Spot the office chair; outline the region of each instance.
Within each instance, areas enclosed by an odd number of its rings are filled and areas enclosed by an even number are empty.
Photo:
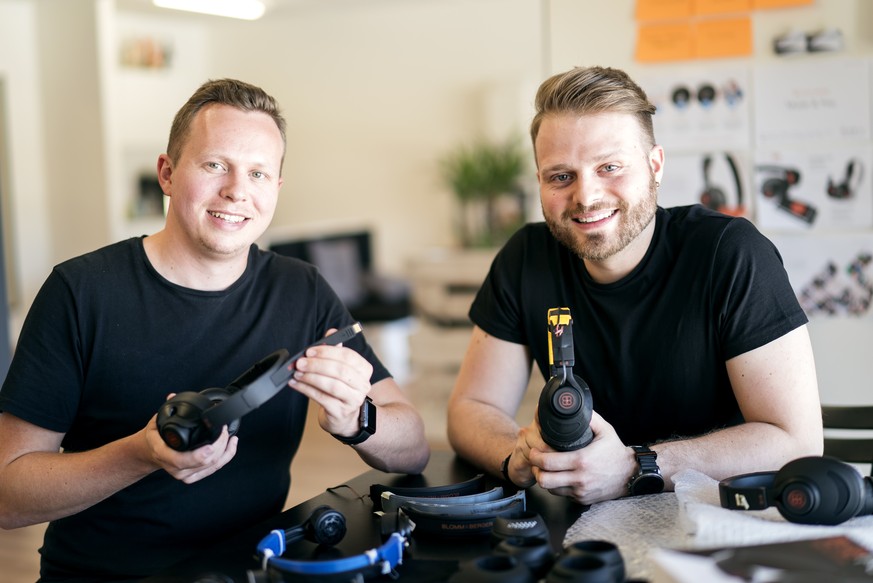
[[[846,406],[822,405],[823,425],[825,429],[824,454],[835,457],[846,462],[856,464],[873,464],[873,405]],[[840,430],[838,432],[827,430]]]

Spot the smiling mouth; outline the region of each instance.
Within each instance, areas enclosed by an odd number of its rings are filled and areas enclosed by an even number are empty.
[[[582,224],[588,224],[598,222],[609,218],[614,215],[618,211],[614,210],[608,210],[593,215],[581,217],[575,217],[571,219],[575,222]]]
[[[212,211],[208,213],[214,217],[230,223],[240,223],[246,220],[245,216],[233,215]]]

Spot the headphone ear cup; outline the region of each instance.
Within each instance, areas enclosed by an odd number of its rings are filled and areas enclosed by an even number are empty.
[[[213,401],[200,393],[189,391],[178,394],[165,402],[158,411],[157,420],[158,431],[167,445],[177,451],[187,451],[193,449],[209,440],[211,432],[201,422],[203,412],[213,406]]]
[[[788,182],[780,178],[771,178],[764,181],[762,188],[762,195],[768,198],[784,199],[787,195],[789,185]]]
[[[593,434],[590,425],[593,407],[592,397],[587,383],[575,374],[565,380],[556,376],[549,379],[540,395],[537,410],[537,416],[543,440],[558,451],[570,451],[582,448],[592,442]]]
[[[291,544],[304,539],[322,546],[336,546],[344,537],[347,530],[345,518],[342,513],[326,505],[322,505],[314,509],[306,520],[300,525],[289,529],[285,531],[286,544]]]
[[[199,394],[204,396],[211,400],[212,406],[217,406],[231,396],[232,392],[222,388],[210,388],[202,391]],[[240,419],[238,418],[228,423],[228,432],[231,437],[238,432],[240,424]],[[220,433],[221,428],[214,428],[214,434],[213,438],[217,439]]]
[[[708,187],[701,195],[701,202],[704,206],[713,210],[718,210],[724,207],[727,202],[725,194],[719,187]]]
[[[788,521],[805,524],[837,525],[857,515],[866,507],[864,479],[850,466],[834,458],[826,457],[806,457],[791,461],[781,468],[774,479],[774,498],[778,501],[777,508]]]

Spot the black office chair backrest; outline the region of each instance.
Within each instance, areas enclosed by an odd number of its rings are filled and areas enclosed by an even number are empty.
[[[824,454],[835,457],[845,462],[862,464],[873,463],[873,405],[844,406],[822,405],[823,425],[825,429]],[[852,435],[852,431],[846,430],[856,430],[858,435]]]

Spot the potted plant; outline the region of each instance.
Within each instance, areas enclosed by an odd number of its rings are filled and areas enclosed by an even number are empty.
[[[500,245],[524,222],[524,194],[520,186],[520,181],[527,169],[527,154],[519,139],[512,138],[501,142],[477,141],[470,145],[462,145],[451,151],[440,161],[443,179],[454,193],[459,203],[459,232],[462,246],[467,247]]]

